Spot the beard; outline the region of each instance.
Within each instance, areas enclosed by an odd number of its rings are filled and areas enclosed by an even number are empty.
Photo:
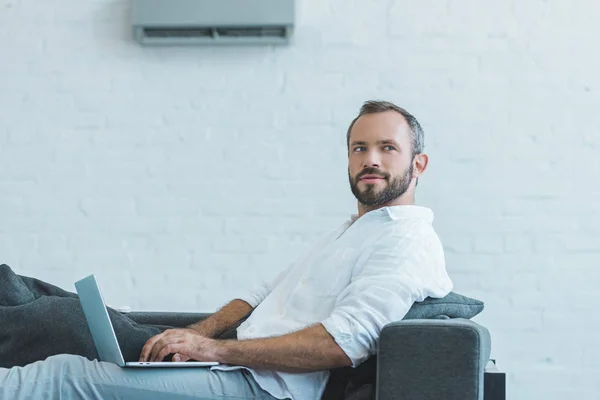
[[[359,202],[365,206],[372,207],[377,207],[392,201],[404,194],[408,189],[412,179],[413,169],[412,162],[403,174],[391,180],[389,174],[385,174],[373,168],[368,168],[362,171],[354,178],[348,173],[351,190],[353,194]],[[358,186],[361,177],[369,174],[373,174],[382,176],[387,185],[380,189],[376,188],[378,184],[366,184],[366,188],[361,191]]]

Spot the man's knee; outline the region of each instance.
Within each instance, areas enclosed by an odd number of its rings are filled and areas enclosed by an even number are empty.
[[[73,378],[84,373],[89,368],[86,364],[91,362],[86,358],[78,355],[66,354],[60,354],[49,357],[43,361],[44,365],[43,368],[48,368],[52,374],[57,377],[69,378]]]
[[[49,357],[45,360],[32,363],[22,367],[17,367],[3,370],[5,376],[0,376],[0,399],[7,398],[23,399],[48,397],[59,398],[65,393],[81,393],[80,389],[86,385],[86,376],[89,372],[88,363],[92,363],[85,358],[75,355],[61,354]]]
[[[44,362],[48,364],[59,365],[64,365],[68,366],[81,364],[84,362],[90,362],[86,358],[78,355],[68,354],[59,354],[48,357]]]
[[[44,362],[43,368],[47,369],[47,373],[56,382],[60,382],[60,392],[64,394],[74,394],[72,393],[84,394],[91,399],[101,398],[98,393],[94,385],[100,382],[106,376],[107,372],[100,362],[96,360],[90,360],[79,355],[63,354],[48,357]]]

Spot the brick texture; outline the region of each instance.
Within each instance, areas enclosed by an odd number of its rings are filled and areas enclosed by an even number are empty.
[[[298,2],[298,25],[293,45],[281,48],[247,47],[141,48],[130,39],[127,1],[0,0],[0,260],[19,270],[73,290],[73,281],[91,273],[98,274],[107,302],[136,309],[212,311],[242,291],[275,273],[304,252],[318,235],[342,222],[356,208],[346,177],[345,129],[364,99],[389,99],[411,110],[423,123],[430,165],[418,188],[418,203],[433,207],[456,291],[486,301],[486,309],[476,320],[491,329],[494,357],[508,376],[508,399],[596,398],[600,391],[597,306],[600,280],[600,156],[600,56],[598,50],[600,6],[596,0],[564,1],[549,0],[505,1],[448,0],[396,1],[307,0]]]

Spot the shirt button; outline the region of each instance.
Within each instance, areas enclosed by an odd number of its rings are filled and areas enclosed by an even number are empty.
[[[254,332],[254,328],[252,327],[250,327],[249,330],[249,332]]]
[[[302,279],[301,282],[302,285],[306,284],[306,280],[304,279]]]

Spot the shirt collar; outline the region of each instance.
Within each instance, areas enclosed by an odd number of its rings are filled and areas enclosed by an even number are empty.
[[[432,224],[434,217],[433,211],[429,208],[421,206],[411,205],[399,205],[397,206],[390,206],[382,207],[378,209],[370,211],[364,215],[385,215],[394,220],[416,218],[421,218],[426,220]],[[358,214],[352,214],[350,220],[353,224],[358,218]]]

